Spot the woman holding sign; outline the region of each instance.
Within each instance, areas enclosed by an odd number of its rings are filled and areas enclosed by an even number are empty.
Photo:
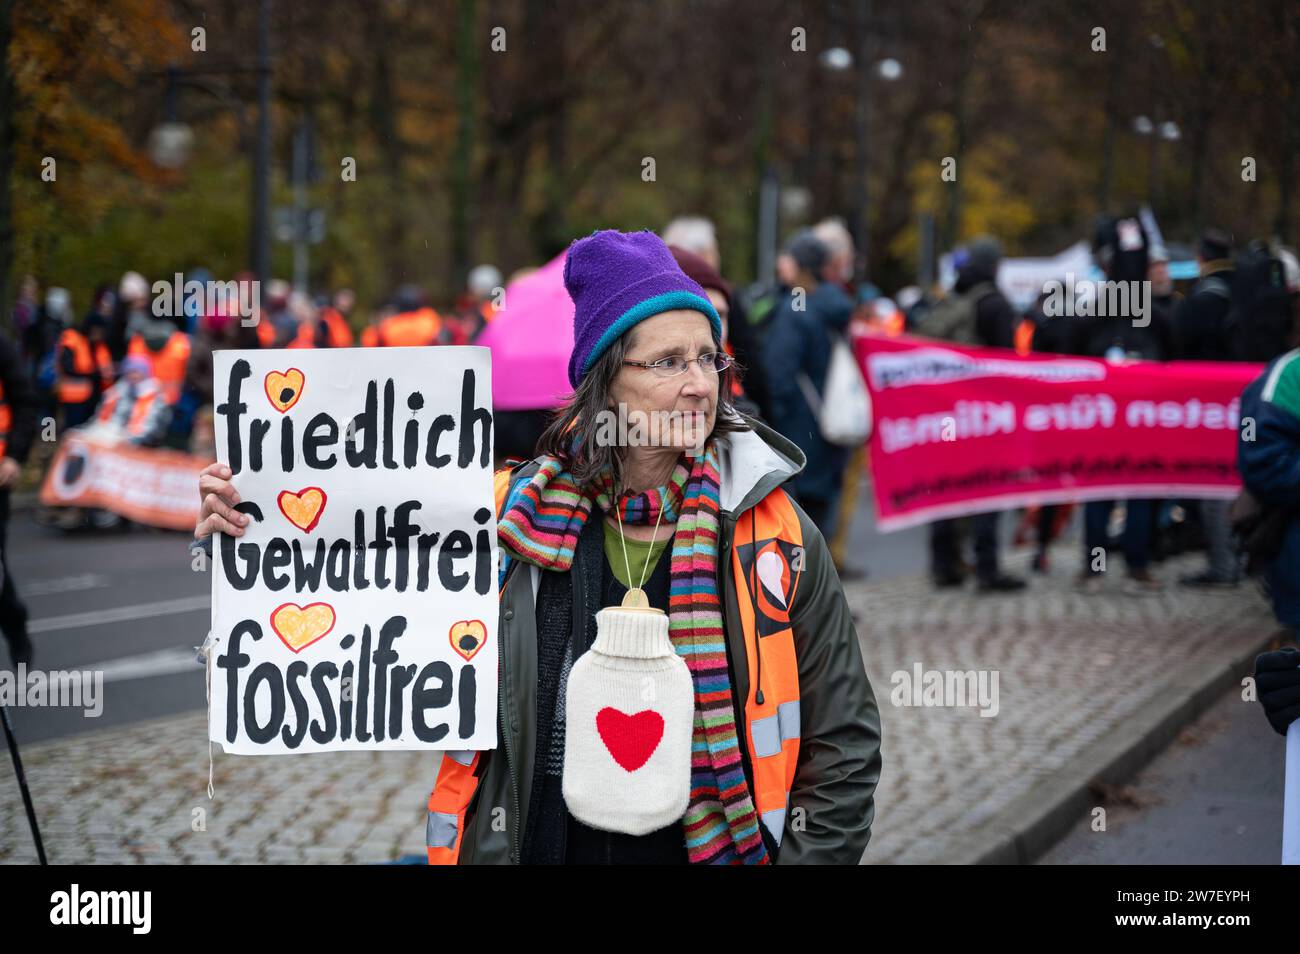
[[[869,840],[881,763],[879,716],[843,591],[820,532],[779,486],[802,470],[804,457],[794,444],[729,406],[731,371],[717,311],[654,233],[602,231],[571,245],[564,280],[575,304],[575,344],[568,370],[575,391],[541,440],[542,457],[496,474],[499,546],[500,747],[489,751],[444,752],[429,803],[427,840],[429,863],[701,863],[705,864],[858,863]],[[227,471],[214,464],[200,480],[204,504],[196,534],[243,533]]]

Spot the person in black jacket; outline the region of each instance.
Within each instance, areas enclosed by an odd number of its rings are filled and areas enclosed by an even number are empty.
[[[1078,354],[1116,360],[1136,359],[1165,360],[1172,357],[1173,335],[1162,317],[1158,319],[1151,308],[1144,315],[1134,303],[1144,297],[1130,292],[1127,297],[1129,305],[1124,314],[1101,313],[1084,319],[1077,333]],[[1136,216],[1116,220],[1108,217],[1101,221],[1094,238],[1094,257],[1109,283],[1122,283],[1131,290],[1148,280],[1149,244],[1145,230]],[[1158,590],[1164,585],[1150,573],[1151,543],[1158,502],[1140,497],[1124,501],[1125,517],[1122,545],[1128,576],[1132,584],[1144,590]],[[1084,504],[1083,566],[1078,582],[1081,588],[1092,593],[1099,589],[1105,566],[1096,559],[1110,550],[1109,522],[1116,500],[1097,500]],[[1103,311],[1102,301],[1126,300],[1103,293],[1099,286],[1096,293],[1097,311]]]
[[[1234,273],[1231,236],[1219,229],[1209,228],[1203,234],[1197,248],[1197,261],[1200,277],[1177,311],[1176,324],[1181,347],[1181,359],[1223,361],[1231,352],[1227,325],[1232,298],[1232,282]]]
[[[1001,257],[1001,247],[992,237],[981,237],[970,242],[967,260],[959,267],[953,295],[974,297],[974,334],[959,334],[955,340],[974,340],[976,344],[990,347],[1009,348],[1014,347],[1015,311],[995,283]],[[1024,589],[1025,581],[1000,571],[998,556],[998,525],[1000,512],[977,513],[969,518],[973,537],[978,591],[984,592],[1004,592]],[[961,561],[957,519],[937,520],[930,525],[931,573],[936,586],[960,586],[964,578]]]
[[[0,335],[0,471],[0,571],[3,575],[3,583],[0,587],[0,629],[5,637],[13,663],[31,665],[32,647],[27,630],[27,610],[19,598],[7,557],[7,527],[10,510],[10,496],[28,456],[36,432],[38,399],[17,346],[6,335]]]
[[[1176,320],[1183,358],[1187,360],[1221,361],[1230,359],[1234,352],[1229,326],[1234,273],[1231,236],[1219,229],[1206,229],[1199,243],[1197,257],[1200,277],[1179,309]],[[1208,562],[1205,570],[1181,577],[1179,584],[1198,588],[1236,585],[1240,579],[1240,564],[1232,542],[1227,500],[1200,500],[1199,509],[1206,537]]]

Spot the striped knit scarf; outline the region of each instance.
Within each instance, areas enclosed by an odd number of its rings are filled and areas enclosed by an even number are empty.
[[[683,820],[689,861],[696,864],[767,864],[771,862],[759,832],[759,821],[743,770],[722,623],[722,607],[718,590],[719,478],[716,448],[712,440],[689,468],[684,457],[664,487],[618,498],[623,521],[652,524],[662,506],[665,520],[677,519],[671,554],[669,613],[670,639],[691,672],[695,690],[690,799]],[[547,458],[498,523],[499,541],[512,557],[561,573],[570,569],[580,534],[594,503],[607,512],[613,494],[611,477],[604,473],[591,488],[578,488],[559,459]]]

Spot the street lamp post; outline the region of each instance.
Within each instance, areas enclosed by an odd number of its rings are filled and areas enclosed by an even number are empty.
[[[250,259],[255,278],[263,283],[270,280],[269,193],[270,146],[270,89],[271,77],[270,54],[270,0],[259,0],[258,17],[257,100],[258,105],[253,184]]]
[[[857,248],[856,272],[860,280],[866,280],[869,272],[870,219],[868,178],[871,116],[871,84],[874,76],[892,82],[902,77],[903,67],[898,60],[888,57],[875,62],[869,26],[871,14],[871,0],[859,0],[855,24],[856,54],[837,46],[826,49],[819,56],[820,65],[833,72],[843,72],[855,63],[859,65],[854,121],[855,159],[853,210],[851,217]]]
[[[258,19],[258,57],[255,67],[227,65],[181,69],[172,66],[164,72],[167,84],[164,103],[164,120],[151,132],[149,149],[153,162],[163,168],[179,168],[187,162],[193,143],[193,131],[179,118],[178,97],[182,84],[208,92],[233,113],[239,126],[241,145],[248,141],[246,120],[243,103],[232,98],[229,90],[203,80],[202,76],[257,73],[257,102],[256,135],[253,147],[252,203],[249,242],[249,266],[259,281],[270,279],[269,201],[270,147],[270,94],[271,72],[270,43],[270,0],[259,0]]]
[[[1139,138],[1149,139],[1148,172],[1148,201],[1154,211],[1160,202],[1159,189],[1159,142],[1176,142],[1181,139],[1181,131],[1177,124],[1170,119],[1157,123],[1144,114],[1135,117],[1132,124],[1133,131]]]

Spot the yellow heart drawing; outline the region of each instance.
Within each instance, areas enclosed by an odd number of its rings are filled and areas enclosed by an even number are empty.
[[[486,642],[486,629],[482,621],[476,620],[465,620],[453,623],[449,632],[450,643],[455,651],[467,660],[471,659]]]
[[[296,368],[290,368],[286,372],[272,371],[266,375],[264,385],[267,396],[273,406],[282,413],[287,411],[300,399],[305,383],[304,373]]]
[[[297,492],[281,491],[277,498],[278,506],[287,519],[304,532],[311,532],[317,524],[323,512],[327,498],[325,492],[320,487],[307,487]]]
[[[288,648],[297,653],[327,635],[335,625],[335,610],[327,603],[313,603],[301,608],[295,603],[284,603],[271,613],[271,627]]]

